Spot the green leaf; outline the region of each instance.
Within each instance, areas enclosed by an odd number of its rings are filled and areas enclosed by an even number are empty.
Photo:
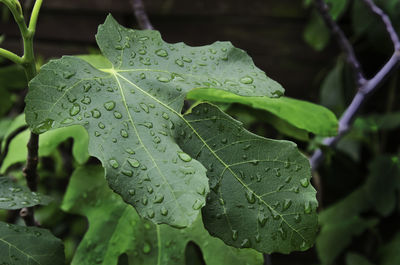
[[[203,100],[214,102],[231,103],[238,103],[250,106],[253,108],[264,110],[269,112],[284,120],[295,127],[308,131],[317,135],[326,136],[333,136],[337,134],[338,124],[337,118],[330,110],[318,105],[304,101],[285,97],[276,98],[262,97],[245,97],[224,91],[211,89],[197,89],[189,92],[187,96],[188,99]]]
[[[9,224],[0,221],[0,260],[1,264],[12,264],[47,265],[64,265],[65,263],[64,251],[62,242],[51,234],[48,230],[34,227],[28,227]]]
[[[52,199],[47,196],[41,195],[35,192],[31,192],[27,187],[19,185],[15,183],[8,177],[0,176],[0,209],[6,209],[11,210],[20,209],[25,207],[29,207],[37,205],[47,205]]]
[[[103,55],[111,62],[113,67],[98,69],[79,58],[67,57],[50,62],[42,68],[38,76],[30,82],[30,90],[26,98],[26,114],[28,123],[36,133],[41,133],[49,129],[77,124],[84,125],[90,136],[89,153],[102,161],[110,187],[122,196],[124,200],[134,206],[140,215],[150,218],[154,223],[165,223],[179,227],[186,227],[196,220],[199,210],[205,203],[205,196],[208,191],[208,181],[203,166],[183,152],[176,143],[177,128],[186,124],[181,114],[184,99],[187,92],[194,88],[214,88],[234,92],[241,95],[280,96],[283,92],[283,88],[255,66],[250,57],[243,51],[234,47],[228,42],[217,42],[211,45],[200,47],[190,47],[182,43],[172,44],[165,43],[157,31],[137,31],[123,28],[110,15],[100,27],[96,38]],[[133,197],[128,191],[132,189],[137,190]],[[168,210],[168,214],[162,214],[162,207]],[[202,193],[196,192],[197,188],[204,189]]]
[[[195,107],[190,114],[185,115],[189,125],[181,129],[179,143],[186,152],[206,166],[211,189],[206,205],[202,210],[205,227],[213,235],[223,239],[225,243],[237,247],[251,247],[259,251],[267,253],[275,252],[288,253],[295,250],[305,250],[313,245],[316,232],[317,216],[315,211],[317,204],[315,196],[316,192],[309,182],[310,178],[310,167],[307,158],[301,154],[293,142],[266,139],[253,134],[245,130],[240,123],[222,112],[217,108],[208,104],[202,104]]]
[[[356,253],[351,252],[346,255],[346,265],[374,265],[370,262],[369,262],[367,258],[363,256]]]
[[[348,0],[325,0],[325,1],[329,6],[329,12],[332,17],[334,20],[338,20],[341,16],[346,10],[348,4]]]
[[[400,254],[399,250],[400,244],[400,234],[398,231],[394,236],[391,241],[387,243],[379,249],[380,265],[388,265],[399,264],[400,262]]]
[[[326,47],[329,42],[330,38],[330,33],[324,22],[320,16],[316,11],[313,11],[312,14],[311,18],[308,23],[304,31],[303,36],[304,40],[313,48],[318,51],[322,50]]]
[[[153,264],[166,265],[170,264],[177,265],[186,265],[184,252],[189,241],[195,242],[201,249],[207,265],[242,264],[262,265],[262,255],[252,250],[241,250],[226,246],[221,240],[211,237],[204,228],[199,217],[190,227],[185,229],[176,229],[166,225],[157,226],[148,221],[142,220],[131,206],[124,203],[120,197],[109,189],[104,178],[104,171],[102,167],[96,166],[85,166],[77,169],[71,177],[62,205],[62,209],[69,212],[87,216],[89,223],[89,228],[78,248],[71,265],[77,264],[82,265],[102,264],[113,265],[117,264],[118,257],[125,253],[129,256],[129,264],[142,265]]]
[[[39,147],[39,156],[49,156],[57,148],[59,144],[63,142],[69,138],[73,138],[74,142],[72,152],[74,157],[79,164],[85,163],[89,159],[88,148],[88,135],[84,128],[80,126],[72,126],[67,128],[63,128],[45,133],[40,136]],[[9,151],[0,170],[1,173],[4,173],[8,167],[16,163],[22,162],[26,162],[27,152],[26,146],[30,136],[29,130],[26,130],[15,137],[11,142],[9,147]]]

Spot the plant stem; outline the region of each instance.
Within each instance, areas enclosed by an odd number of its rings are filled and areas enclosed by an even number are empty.
[[[42,4],[42,0],[36,0],[30,18],[29,27],[26,25],[21,6],[18,1],[2,1],[10,10],[20,30],[21,36],[23,40],[24,54],[21,60],[17,60],[16,63],[22,65],[25,71],[26,77],[28,82],[34,78],[37,74],[35,56],[34,58],[33,39],[36,29],[39,12]],[[23,170],[28,186],[32,191],[37,191],[37,175],[38,153],[39,136],[31,132],[27,146],[28,150],[27,161],[25,168]],[[20,215],[28,226],[35,225],[33,206],[28,208],[25,208],[20,211]]]
[[[135,16],[141,29],[150,29],[150,30],[154,29],[148,17],[143,4],[142,0],[130,0],[131,5],[133,9]]]
[[[378,72],[375,76],[368,80],[366,80],[358,86],[358,90],[351,103],[345,111],[339,121],[339,128],[338,135],[334,137],[326,138],[323,142],[325,146],[333,147],[349,130],[353,122],[356,115],[364,103],[367,97],[379,87],[399,64],[400,60],[400,43],[399,38],[393,27],[390,20],[387,15],[370,0],[363,0],[371,10],[371,11],[380,16],[393,42],[394,48],[394,52],[387,62]],[[314,153],[310,159],[310,163],[313,171],[315,171],[323,160],[324,156],[322,151],[318,148]],[[322,4],[326,5],[322,0],[318,0],[315,2],[322,2]],[[328,16],[330,15],[325,13],[321,16]],[[351,56],[352,55],[346,52],[347,56]],[[342,47],[342,49],[347,49],[346,47]],[[328,23],[326,19],[326,23]]]
[[[9,60],[17,64],[22,64],[23,60],[21,57],[10,51],[6,50],[2,48],[0,48],[0,56],[4,57]]]

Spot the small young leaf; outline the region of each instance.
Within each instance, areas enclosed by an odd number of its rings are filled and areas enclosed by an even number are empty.
[[[15,183],[8,177],[0,176],[0,209],[14,210],[37,205],[46,205],[52,200],[49,196],[41,195],[35,192],[31,192],[27,187],[21,186]]]
[[[206,205],[202,210],[205,227],[213,235],[223,239],[225,243],[237,247],[246,248],[250,247],[265,253],[277,252],[286,253],[296,250],[305,250],[312,246],[316,233],[317,217],[316,212],[317,202],[315,196],[316,192],[309,182],[311,177],[309,161],[299,152],[294,143],[267,139],[255,135],[245,130],[240,123],[222,112],[217,108],[208,104],[201,104],[192,109],[191,113],[185,116],[189,126],[181,129],[179,143],[183,150],[206,166],[211,189]]]
[[[34,227],[28,227],[9,224],[0,221],[0,264],[21,264],[44,265],[64,265],[65,263],[64,249],[61,240],[53,236],[48,230]]]
[[[96,264],[117,265],[118,257],[125,253],[129,258],[130,264],[141,265],[155,264],[162,265],[186,265],[184,252],[189,240],[194,242],[201,248],[206,265],[218,265],[243,264],[262,265],[262,255],[252,250],[241,250],[227,246],[219,239],[210,236],[204,228],[200,218],[195,221],[190,228],[182,229],[176,229],[166,225],[157,226],[148,221],[142,220],[131,206],[123,202],[121,198],[110,190],[104,178],[104,169],[99,166],[88,166],[79,168],[73,173],[62,204],[62,209],[69,212],[87,216],[89,223],[89,228],[78,248],[71,265],[89,265]]]
[[[283,88],[255,66],[250,57],[243,51],[234,47],[228,42],[217,42],[211,45],[200,47],[190,47],[182,43],[172,44],[165,43],[157,31],[136,31],[122,27],[110,15],[100,27],[96,39],[103,54],[112,64],[112,68],[104,68],[98,69],[79,58],[67,57],[50,62],[42,68],[38,76],[30,82],[30,90],[26,98],[26,112],[27,120],[34,132],[41,133],[49,129],[77,124],[84,125],[90,136],[89,149],[90,154],[100,159],[106,169],[109,185],[129,203],[135,207],[140,215],[148,218],[157,223],[165,223],[178,227],[186,227],[196,220],[199,210],[205,203],[205,196],[208,192],[208,181],[203,166],[182,151],[176,143],[177,128],[186,124],[181,112],[186,93],[193,88],[214,88],[228,91],[247,96],[280,96],[283,92]],[[168,209],[168,215],[161,214],[161,208]],[[132,189],[137,189],[134,196],[128,192]],[[204,189],[203,194],[195,191],[199,188]],[[158,200],[156,196],[163,196],[163,200]]]
[[[265,110],[273,114],[286,121],[297,128],[302,129],[321,136],[333,136],[337,134],[338,124],[337,118],[330,110],[318,105],[304,101],[285,97],[276,98],[262,97],[245,97],[220,90],[208,89],[196,89],[188,93],[187,98],[189,99],[204,100],[213,102],[232,103],[238,103],[247,105],[257,109]]]

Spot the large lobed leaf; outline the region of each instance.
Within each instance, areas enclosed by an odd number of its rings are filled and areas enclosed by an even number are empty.
[[[209,235],[199,218],[187,229],[176,229],[166,225],[155,225],[150,222],[140,218],[133,208],[123,202],[121,198],[109,189],[104,178],[104,171],[102,167],[96,166],[88,166],[79,168],[73,173],[62,204],[62,210],[86,216],[89,222],[89,228],[78,248],[71,264],[88,265],[97,264],[116,265],[121,254],[127,254],[130,264],[141,265],[153,264],[166,265],[185,265],[185,249],[189,241],[195,242],[201,248],[204,259],[207,265],[241,264],[262,265],[262,255],[253,250],[241,250],[227,246],[220,240]]]
[[[111,68],[98,69],[81,59],[70,57],[64,57],[50,62],[42,68],[38,76],[30,82],[30,90],[26,98],[26,118],[35,133],[41,133],[49,129],[77,124],[84,125],[90,136],[89,149],[90,154],[100,159],[106,169],[106,176],[112,189],[121,195],[125,201],[135,206],[139,214],[148,218],[157,223],[164,223],[184,228],[196,220],[199,210],[205,203],[205,197],[208,192],[208,180],[203,166],[182,151],[175,141],[178,132],[177,127],[185,123],[181,111],[186,93],[193,88],[214,88],[228,91],[245,96],[280,96],[283,92],[282,87],[259,70],[245,52],[232,46],[230,42],[217,42],[211,45],[200,47],[189,47],[183,43],[169,44],[164,42],[157,31],[136,31],[123,28],[110,15],[104,24],[99,27],[97,42],[103,54],[112,64]]]
[[[0,264],[16,264],[39,265],[61,265],[65,264],[64,249],[61,240],[53,236],[48,230],[34,227],[28,227],[9,224],[0,221]]]
[[[8,177],[0,176],[0,209],[6,209],[11,210],[20,209],[26,207],[31,207],[37,205],[47,205],[51,200],[51,198],[47,196],[39,194],[35,192],[31,192],[27,187],[19,185],[15,183]]]
[[[243,248],[250,247],[265,253],[277,252],[288,253],[294,250],[304,250],[312,246],[315,238],[317,222],[315,189],[310,185],[310,167],[307,158],[301,154],[293,142],[266,139],[253,134],[245,130],[240,123],[210,104],[201,104],[192,109],[191,113],[185,116],[187,127],[182,127],[178,141],[183,150],[206,166],[211,189],[206,206],[202,209],[204,223],[208,231],[230,245]]]

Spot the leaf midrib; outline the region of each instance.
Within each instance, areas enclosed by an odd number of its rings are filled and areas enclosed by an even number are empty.
[[[225,168],[227,168],[237,181],[245,188],[252,193],[272,211],[274,211],[283,221],[287,226],[295,232],[305,241],[307,241],[300,232],[296,230],[293,226],[289,224],[287,220],[278,212],[274,209],[258,195],[244,183],[226,163],[215,153],[207,143],[197,132],[189,122],[179,113],[169,106],[164,103],[145,91],[135,84],[128,79],[118,73],[118,71],[114,71],[113,73],[116,77],[117,75],[135,87],[143,93],[168,109],[182,119],[186,124],[196,135],[203,143],[212,154]]]
[[[15,245],[12,244],[7,241],[3,238],[0,238],[0,242],[1,241],[5,243],[10,247],[8,248],[12,247],[14,248],[23,254],[29,258],[27,259],[31,259],[35,262],[40,265],[40,263],[32,256],[20,249]],[[17,235],[13,235],[14,237]]]

